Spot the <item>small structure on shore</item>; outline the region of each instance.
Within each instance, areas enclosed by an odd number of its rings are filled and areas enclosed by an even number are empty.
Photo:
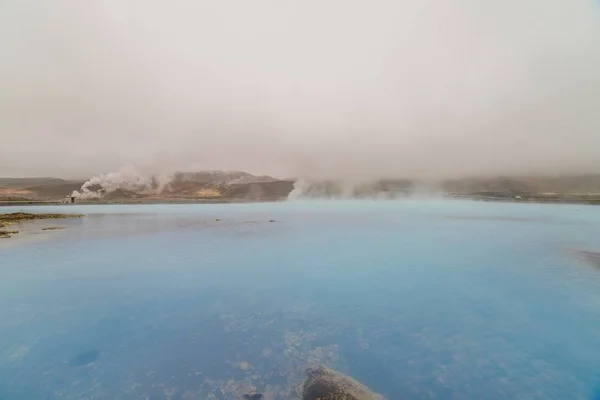
[[[61,204],[71,204],[75,203],[76,197],[71,195],[67,195],[62,198],[61,199]]]

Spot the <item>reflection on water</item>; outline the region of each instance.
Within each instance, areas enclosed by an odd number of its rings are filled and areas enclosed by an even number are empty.
[[[389,398],[590,399],[597,390],[600,367],[600,271],[585,267],[600,249],[600,207],[424,201],[420,202],[318,202],[242,205],[82,206],[60,208],[88,215],[80,221],[69,221],[66,230],[44,232],[44,241],[17,240],[0,249],[0,378],[0,399],[95,398],[243,399],[260,394],[263,399],[289,399],[295,396],[306,365],[320,362],[348,373]]]

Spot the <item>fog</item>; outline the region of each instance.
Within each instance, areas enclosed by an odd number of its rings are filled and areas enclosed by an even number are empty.
[[[255,1],[143,0],[3,0],[0,4],[0,176],[54,176],[83,178],[129,166],[148,173],[168,173],[175,170],[226,169],[284,177],[364,179],[382,177],[451,177],[480,175],[600,172],[600,4],[584,0],[511,0],[487,2],[479,0],[339,0],[317,1],[259,0]]]

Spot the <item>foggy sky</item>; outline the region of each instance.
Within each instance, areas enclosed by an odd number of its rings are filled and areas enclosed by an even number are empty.
[[[86,177],[129,165],[153,173],[177,170],[224,169],[310,178],[423,176],[428,177],[522,173],[600,172],[600,4],[591,0],[371,0],[224,0],[214,1],[192,0],[4,0],[0,2],[0,176],[39,176]]]

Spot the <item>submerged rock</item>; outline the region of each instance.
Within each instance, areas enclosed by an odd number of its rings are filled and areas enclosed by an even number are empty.
[[[70,360],[69,364],[75,366],[85,366],[91,364],[97,360],[100,356],[100,352],[96,350],[87,351],[79,354],[77,356]]]
[[[586,251],[580,251],[580,256],[593,266],[599,269],[600,269],[600,252]]]
[[[309,367],[306,372],[307,376],[303,386],[302,396],[301,400],[383,400],[383,397],[373,392],[365,386],[353,379],[331,369],[323,365],[313,367]]]
[[[234,364],[234,366],[241,370],[245,371],[249,371],[253,369],[254,368],[252,364],[246,361],[242,361]]]

